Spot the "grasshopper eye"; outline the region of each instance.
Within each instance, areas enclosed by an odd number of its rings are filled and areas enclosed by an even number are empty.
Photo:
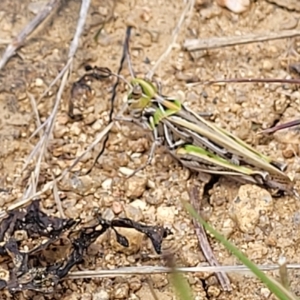
[[[143,92],[142,87],[138,84],[136,85],[134,85],[133,88],[131,95],[133,99],[138,99],[142,96]]]

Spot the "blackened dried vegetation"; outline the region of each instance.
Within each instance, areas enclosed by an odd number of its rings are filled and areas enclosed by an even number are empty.
[[[131,228],[143,233],[150,239],[157,253],[161,253],[161,246],[163,238],[170,234],[170,231],[160,226],[147,226],[131,220],[127,218],[121,218],[110,221],[104,219],[99,215],[95,216],[95,219],[92,225],[81,225],[81,220],[67,219],[49,216],[40,209],[40,200],[35,200],[27,207],[10,211],[8,217],[2,220],[0,227],[0,290],[7,289],[10,293],[14,293],[27,290],[31,290],[44,293],[52,293],[60,280],[67,276],[72,268],[83,261],[86,250],[99,236],[105,233],[108,229],[112,229],[116,234],[117,240],[122,246],[126,247],[130,246],[127,238],[117,232],[117,228],[121,227],[126,228]],[[60,256],[50,255],[52,261],[46,253],[52,251],[59,242],[65,240],[69,246],[64,256],[65,258],[53,261],[53,259]],[[32,249],[27,249],[29,244]]]

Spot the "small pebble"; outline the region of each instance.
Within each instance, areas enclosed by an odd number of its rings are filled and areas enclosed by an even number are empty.
[[[114,217],[114,213],[110,208],[106,208],[102,214],[103,218],[107,219],[108,220],[113,220],[115,216]]]
[[[237,223],[241,231],[245,233],[253,233],[255,228],[258,223],[260,215],[264,214],[268,214],[273,211],[273,201],[272,197],[269,192],[255,185],[246,184],[241,186],[238,192],[237,196],[233,202],[230,209],[230,215]]]
[[[141,288],[142,284],[141,280],[137,277],[131,277],[129,280],[129,286],[131,291],[135,292],[139,290]]]
[[[127,176],[131,175],[134,171],[135,170],[125,167],[120,167],[119,169],[120,173],[126,176]]]
[[[45,6],[47,3],[47,1],[34,1],[28,4],[28,10],[34,14],[35,15],[39,13]]]
[[[247,10],[250,5],[250,0],[217,0],[217,4],[223,7],[225,7],[231,11],[235,13],[241,13]]]
[[[157,208],[157,220],[163,223],[173,224],[175,219],[176,210],[175,207],[169,207],[161,206]]]
[[[209,286],[207,292],[208,296],[215,299],[215,298],[219,296],[221,292],[219,288],[216,286]]]
[[[114,214],[118,215],[119,214],[123,211],[123,207],[121,203],[118,201],[114,201],[112,204],[112,209],[114,213]]]
[[[38,87],[43,86],[44,83],[42,79],[40,78],[36,78],[35,83],[36,86]]]
[[[81,133],[81,129],[79,125],[79,123],[73,123],[70,128],[70,134],[77,136]]]
[[[147,182],[147,178],[146,178],[134,176],[125,181],[125,188],[126,192],[125,192],[127,197],[131,199],[135,199],[141,197],[144,192],[146,188]]]
[[[167,277],[163,274],[153,274],[151,277],[153,281],[153,286],[156,288],[161,288],[165,287],[168,283],[168,281]]]
[[[110,297],[107,291],[103,290],[100,291],[95,293],[93,293],[93,298],[91,299],[96,300],[109,300],[110,298]]]
[[[146,209],[147,205],[145,201],[138,199],[134,200],[134,201],[130,203],[130,205],[141,210],[142,211],[144,211]]]
[[[271,294],[270,290],[267,288],[261,288],[260,292],[261,294],[264,298],[265,299],[269,299]]]
[[[114,286],[114,299],[128,299],[129,291],[129,287],[127,283],[119,283]]]
[[[126,205],[124,211],[125,209],[125,214],[127,218],[129,218],[136,222],[138,222],[142,220],[143,219],[143,215],[141,210],[140,209],[135,207],[130,204],[131,205]]]
[[[263,69],[267,71],[269,71],[273,69],[273,65],[275,65],[269,60],[264,60],[263,63]]]
[[[103,181],[101,185],[103,189],[108,190],[110,190],[112,186],[112,180],[111,178],[107,178],[107,179]]]
[[[186,267],[196,267],[199,262],[199,257],[200,259],[199,253],[195,252],[189,245],[184,245],[186,246],[183,246],[180,257],[182,261]]]

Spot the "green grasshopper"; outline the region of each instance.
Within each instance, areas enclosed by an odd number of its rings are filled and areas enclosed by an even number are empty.
[[[286,170],[286,164],[275,161],[269,157],[262,154],[229,132],[217,126],[192,110],[183,104],[178,100],[162,96],[155,85],[146,80],[138,78],[133,78],[131,82],[133,88],[128,97],[128,108],[132,119],[127,119],[135,123],[141,124],[153,132],[154,142],[152,146],[147,163],[136,170],[131,176],[142,169],[147,165],[150,164],[154,154],[156,145],[161,144],[166,148],[171,155],[179,161],[182,165],[203,175],[207,178],[214,174],[228,176],[239,181],[247,182],[269,187],[290,193],[294,193],[292,180],[283,172]]]
[[[106,68],[102,68],[98,70],[105,70],[106,77],[112,75],[122,79],[120,75],[125,58],[127,58],[131,77],[131,91],[128,95],[127,105],[131,118],[125,120],[138,124],[152,131],[154,139],[147,162],[142,166],[134,171],[130,176],[141,170],[152,161],[157,145],[163,145],[173,157],[186,167],[199,173],[204,181],[208,181],[212,175],[224,175],[240,181],[252,183],[296,194],[293,188],[293,181],[284,173],[287,165],[276,161],[262,154],[229,132],[217,126],[204,118],[204,114],[198,114],[183,104],[179,100],[163,96],[156,85],[151,82],[150,78],[144,80],[135,76],[130,63],[129,48],[129,40],[131,27],[128,27],[119,71],[116,75]],[[112,95],[112,110],[116,92],[117,82],[114,87]],[[97,74],[98,68],[93,68],[96,73],[91,75],[97,79],[101,78]],[[124,117],[115,117],[114,120],[124,120]],[[102,149],[106,147],[104,141]],[[96,158],[94,164],[103,151]]]

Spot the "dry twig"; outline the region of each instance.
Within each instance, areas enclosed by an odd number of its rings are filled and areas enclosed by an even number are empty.
[[[34,154],[39,153],[36,165],[35,171],[36,184],[37,184],[40,171],[40,165],[43,158],[45,154],[49,139],[52,133],[56,116],[60,102],[63,91],[66,84],[69,73],[69,68],[71,67],[75,53],[78,47],[80,37],[82,33],[90,4],[90,0],[83,0],[80,12],[79,18],[74,37],[70,46],[68,57],[68,61],[66,65],[64,74],[58,91],[53,109],[49,117],[42,126],[45,126],[45,130],[43,135],[39,142],[33,150],[29,156],[30,158],[25,165],[26,166],[32,158]],[[32,192],[33,188],[31,184],[30,184],[25,193],[23,199],[28,197]]]
[[[33,95],[29,93],[27,93],[31,103],[32,108],[36,118],[36,125],[38,129],[41,125],[41,122],[37,106],[37,103]]]
[[[149,276],[146,277],[146,282],[147,282],[152,296],[154,299],[155,300],[159,300],[159,299],[155,291],[153,284],[153,279]]]
[[[80,37],[82,33],[90,4],[90,0],[83,0],[80,12],[80,14],[75,34],[70,47],[67,64],[58,76],[63,76],[61,84],[57,94],[54,106],[52,112],[48,118],[40,127],[36,132],[38,132],[40,128],[46,128],[41,138],[28,157],[23,170],[25,169],[34,156],[38,155],[36,165],[34,172],[34,178],[31,178],[29,185],[24,194],[22,199],[14,203],[7,208],[8,211],[12,210],[16,208],[24,205],[34,198],[42,194],[46,191],[53,188],[57,181],[63,177],[61,176],[55,180],[49,182],[45,185],[41,191],[35,193],[40,171],[40,165],[45,153],[49,139],[52,133],[55,119],[58,109],[63,91],[65,85],[69,74],[69,69],[72,64],[75,53],[78,47]],[[0,214],[0,219],[6,216],[6,211],[2,211]],[[67,174],[64,172],[64,177]]]
[[[175,44],[181,28],[185,19],[191,12],[194,6],[194,0],[189,0],[185,7],[175,28],[173,32],[171,41],[169,44],[168,48],[163,52],[150,71],[146,74],[146,78],[151,81],[152,78],[156,70],[161,62],[169,55],[173,48]]]
[[[61,1],[62,0],[50,0],[46,5],[34,18],[20,33],[8,46],[5,51],[0,61],[0,70],[2,69],[11,57],[15,54],[16,50],[20,48],[24,43],[24,42],[28,35],[29,35],[38,27],[40,23],[44,21],[49,14],[57,7],[58,7]]]
[[[65,169],[63,173],[60,176],[53,180],[45,184],[43,188],[39,191],[30,195],[29,196],[9,205],[7,209],[0,211],[0,219],[1,219],[7,216],[7,212],[11,211],[17,208],[25,205],[33,199],[39,197],[47,191],[53,189],[54,184],[55,184],[65,177],[68,172],[78,163],[85,154],[93,149],[106,135],[111,129],[114,124],[113,122],[109,124],[97,135],[97,136],[93,143],[78,157],[77,157],[69,168]]]
[[[125,267],[113,269],[106,270],[100,269],[94,270],[74,271],[69,273],[68,279],[75,279],[98,278],[107,277],[114,278],[123,276],[138,275],[153,274],[170,273],[175,272],[173,268],[158,266],[141,266],[137,267]],[[229,266],[208,266],[186,267],[176,267],[176,271],[184,273],[199,273],[203,272],[214,273],[220,272],[244,274],[248,276],[251,275],[255,276],[246,266],[242,265],[233,265]],[[279,270],[279,264],[273,265],[256,265],[262,271],[274,271]],[[293,270],[300,270],[300,264],[288,264],[286,269]]]
[[[189,39],[185,40],[183,46],[185,50],[192,51],[196,51],[224,47],[239,45],[244,44],[260,42],[272,40],[290,38],[300,36],[300,30],[287,30],[280,32],[270,32],[258,34],[250,34],[241,36],[223,37],[214,37],[203,39]]]
[[[210,246],[205,230],[202,225],[197,222],[197,220],[193,219],[193,221],[197,237],[202,251],[209,264],[212,266],[217,266],[219,265]],[[191,191],[190,192],[190,197],[191,203],[198,214],[200,214],[200,205],[199,192],[197,188],[198,187],[193,187]],[[216,275],[224,291],[230,291],[232,290],[228,276],[223,272],[216,272]]]
[[[286,258],[284,257],[280,257],[278,261],[279,269],[279,273],[281,284],[288,290],[290,289],[289,278],[288,279],[287,265]]]
[[[55,201],[59,214],[61,218],[66,218],[66,217],[63,210],[60,198],[58,192],[57,184],[55,180],[53,183],[53,194]]]

